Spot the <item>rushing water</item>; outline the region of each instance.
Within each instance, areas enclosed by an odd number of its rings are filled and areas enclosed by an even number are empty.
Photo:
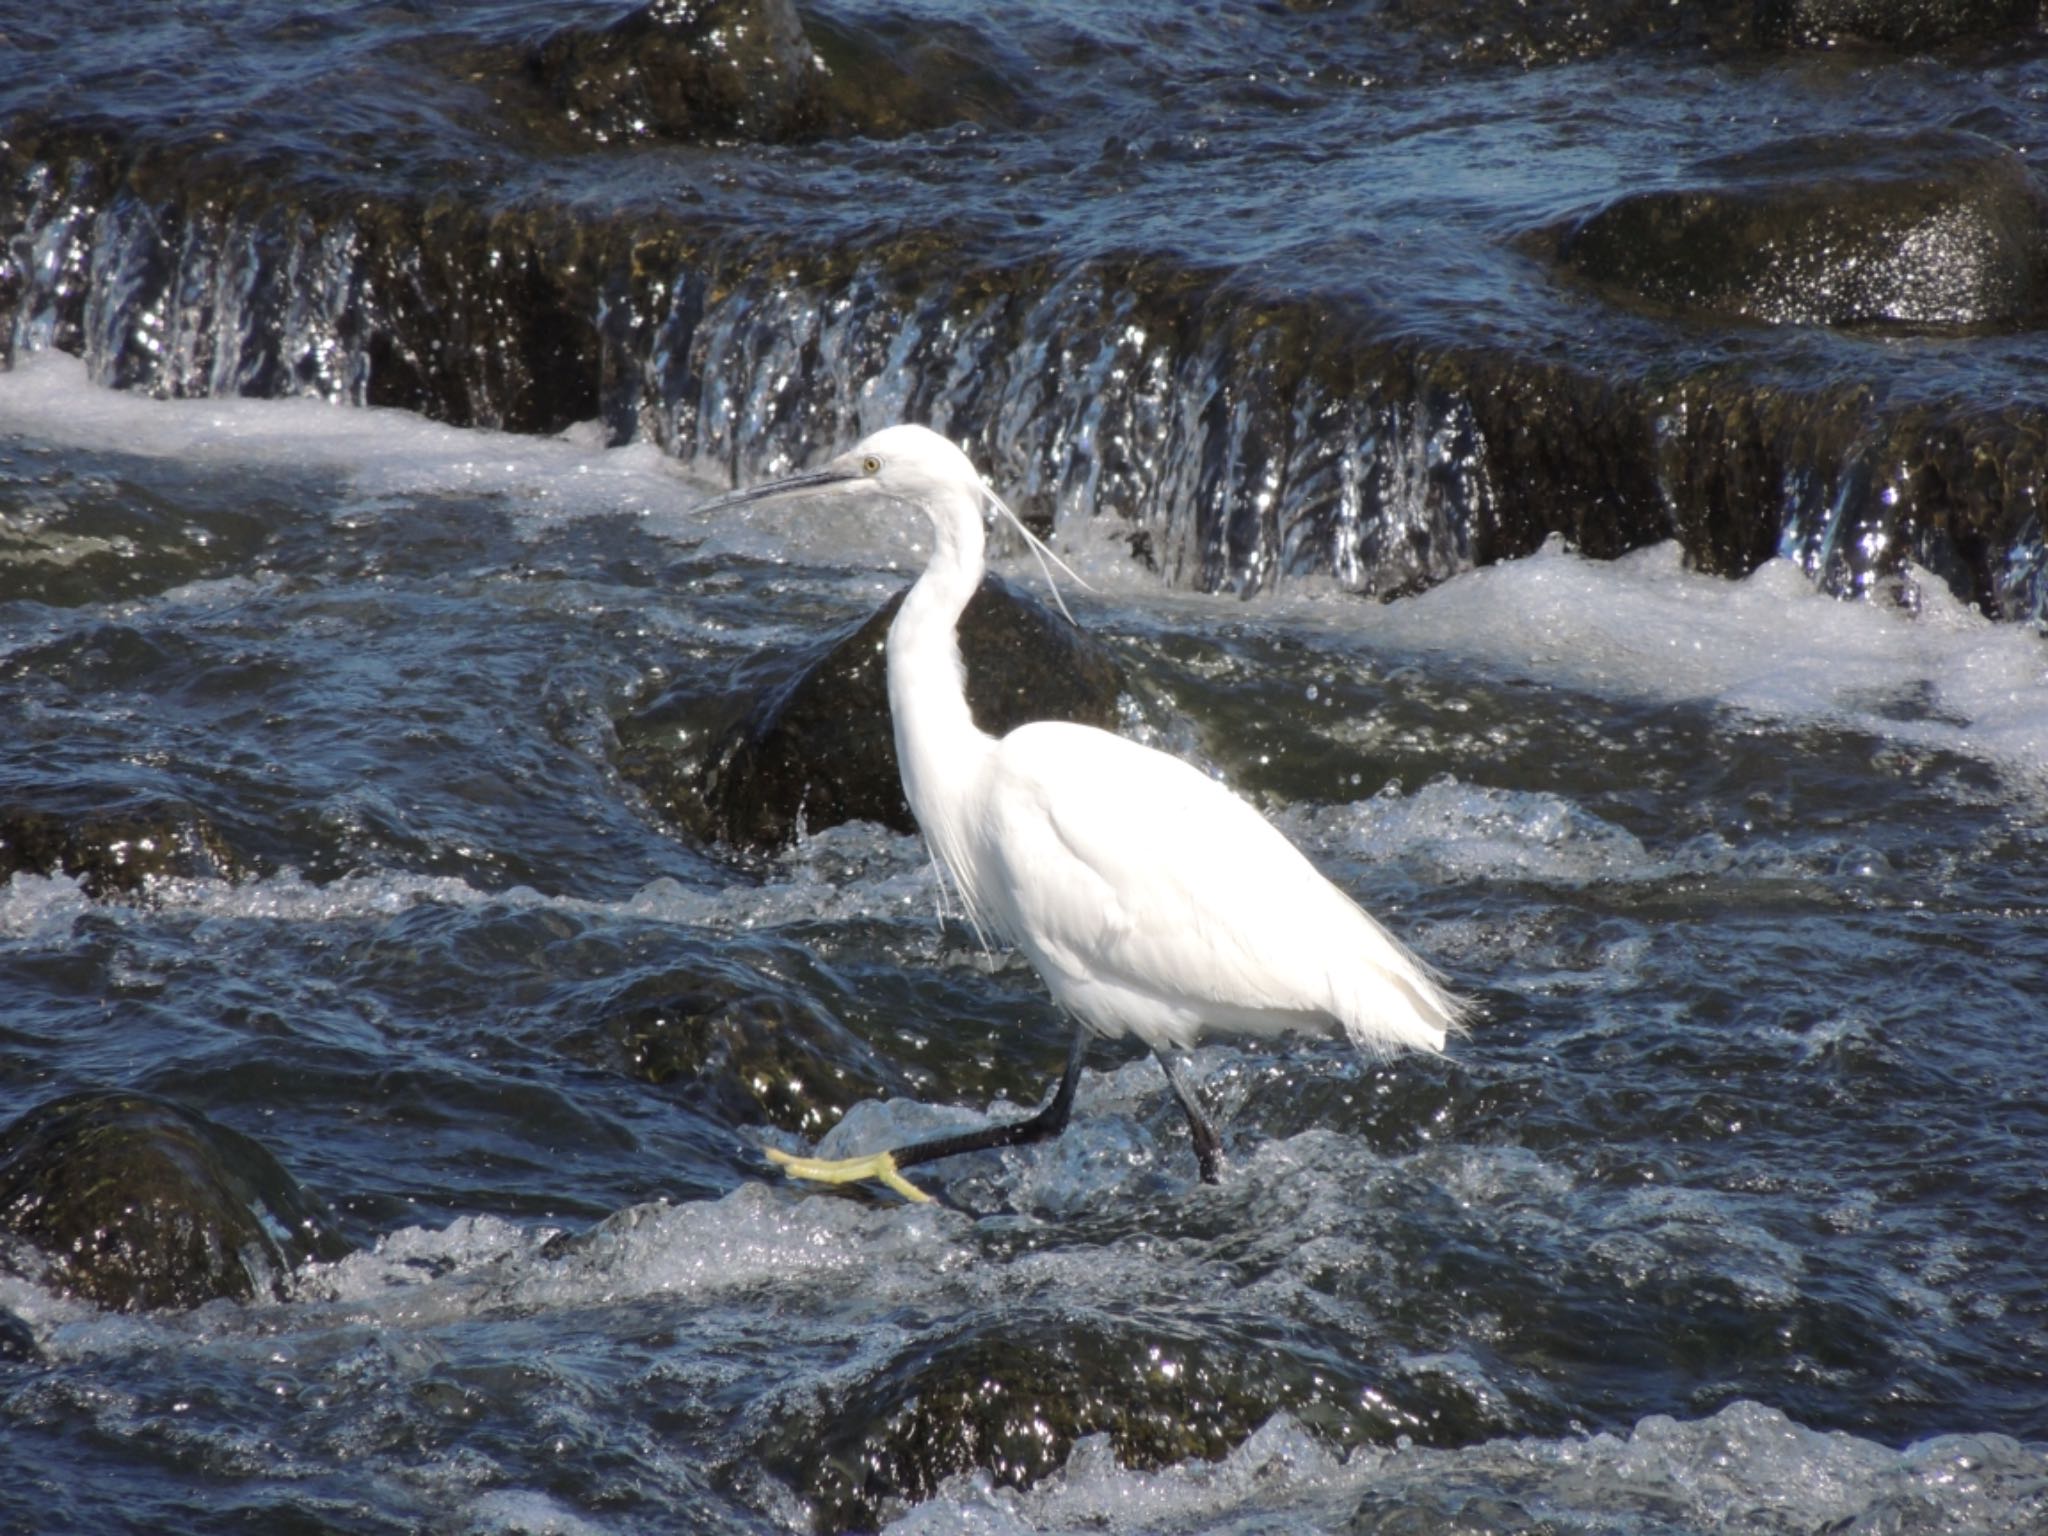
[[[290,0],[52,1],[0,22],[0,812],[138,810],[193,840],[185,866],[126,891],[25,871],[0,888],[0,1122],[77,1089],[146,1090],[252,1136],[333,1209],[351,1252],[296,1271],[279,1299],[120,1314],[0,1272],[0,1532],[541,1531],[1904,1533],[2048,1531],[2048,1063],[2048,654],[2041,648],[2048,48],[2009,7],[1921,7],[1967,35],[1903,48],[1782,46],[1770,20],[1885,7],[1152,0],[816,0],[800,16],[848,98],[814,135],[603,118],[541,66],[636,8],[546,0],[310,7]],[[706,720],[901,588],[920,564],[919,529],[854,506],[696,510],[730,476],[787,467],[901,416],[959,434],[1090,583],[1065,599],[1127,669],[1123,727],[1225,776],[1482,1006],[1447,1058],[1368,1062],[1332,1042],[1204,1045],[1191,1066],[1225,1133],[1227,1177],[1205,1188],[1162,1074],[1134,1048],[1097,1046],[1064,1138],[932,1167],[944,1207],[790,1186],[762,1147],[868,1148],[1035,1102],[1069,1033],[1029,970],[945,918],[920,844],[867,824],[820,828],[773,857],[692,841],[619,770],[619,721],[657,695]],[[2010,290],[2008,307],[1787,325],[1622,291],[1559,260],[1559,230],[1646,192],[1724,185],[1858,210],[1862,170],[1905,165],[1938,188],[2002,190],[1984,236],[1916,250],[1937,300]],[[1847,275],[1811,252],[1782,264],[1816,302]]]
[[[827,1144],[871,1142],[1034,1098],[1058,1065],[1065,1032],[1030,973],[944,921],[917,842],[854,824],[756,866],[675,840],[610,767],[611,722],[658,681],[720,693],[757,654],[867,613],[918,558],[906,529],[770,506],[742,525],[697,520],[698,489],[650,449],[498,436],[302,402],[155,402],[93,388],[69,360],[38,357],[0,378],[0,497],[9,552],[0,610],[0,784],[10,798],[66,785],[198,805],[251,855],[245,879],[159,880],[137,899],[89,900],[72,878],[19,875],[0,894],[0,1085],[14,1110],[89,1085],[154,1090],[255,1135],[339,1211],[358,1252],[296,1276],[289,1301],[126,1317],[0,1280],[42,1358],[0,1367],[0,1524],[19,1530],[751,1530],[894,1520],[902,1530],[2034,1531],[2048,1514],[2048,1243],[2039,1200],[2048,1070],[2033,1045],[2048,967],[2048,700],[2038,639],[1923,590],[1918,612],[1824,598],[1785,563],[1736,584],[1688,574],[1666,548],[1601,565],[1552,549],[1383,608],[1312,591],[1252,603],[1164,594],[1112,544],[1072,550],[1098,591],[1067,595],[1138,679],[1131,727],[1206,757],[1486,1007],[1449,1059],[1367,1064],[1334,1044],[1208,1045],[1193,1060],[1231,1149],[1223,1186],[1199,1186],[1171,1092],[1134,1052],[1098,1048],[1064,1139],[934,1169],[959,1210],[809,1192],[772,1178],[755,1148],[795,1140],[714,1070],[655,1084],[631,1071],[630,1000],[704,988],[895,1092],[857,1106]]]

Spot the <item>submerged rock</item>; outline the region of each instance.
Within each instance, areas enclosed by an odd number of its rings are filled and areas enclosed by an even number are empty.
[[[999,1310],[992,1322],[909,1350],[886,1369],[848,1391],[821,1419],[801,1419],[780,1429],[763,1456],[805,1494],[821,1530],[871,1529],[894,1506],[931,1499],[950,1476],[980,1472],[997,1485],[1027,1488],[1064,1467],[1076,1443],[1091,1435],[1107,1435],[1117,1464],[1132,1469],[1160,1468],[1192,1458],[1219,1460],[1280,1411],[1314,1422],[1339,1422],[1356,1438],[1392,1440],[1401,1433],[1444,1444],[1509,1432],[1513,1420],[1446,1387],[1391,1381],[1362,1361],[1339,1366],[1302,1360],[1269,1340],[1222,1331],[1203,1338],[1159,1329],[1135,1318]]]
[[[1450,7],[1431,0],[1387,0],[1373,9],[1376,27],[1411,35],[1428,45],[1431,57],[1452,68],[1527,67],[1600,57],[1623,48],[1727,52],[1744,40],[1747,29],[1737,7],[1674,5],[1667,0],[1520,0],[1474,0]]]
[[[94,898],[133,894],[156,877],[237,879],[247,870],[212,821],[202,812],[182,802],[141,800],[113,806],[0,805],[0,884],[20,871],[41,875],[69,874]]]
[[[53,1101],[26,1113],[0,1134],[0,1229],[14,1240],[0,1259],[57,1289],[117,1311],[188,1307],[210,1300],[279,1297],[288,1274],[307,1259],[337,1259],[348,1249],[323,1210],[258,1143],[181,1106],[138,1093],[84,1093]]]
[[[718,1123],[740,1125],[767,1123],[815,1141],[860,1100],[909,1091],[906,1080],[807,994],[795,989],[773,989],[762,976],[706,967],[703,971],[638,980],[606,1010],[596,1026],[633,1077],[679,1090],[686,1103]]]
[[[2019,157],[1984,140],[1955,133],[1896,138],[1804,139],[1702,165],[1702,185],[1627,195],[1566,231],[1559,250],[1567,267],[1604,288],[1678,311],[1778,324],[1917,329],[2020,329],[2048,324],[2048,198]]]
[[[687,142],[726,134],[768,142],[816,131],[820,115],[815,75],[819,66],[791,0],[658,0],[635,7],[599,30],[569,27],[544,41],[530,56],[529,68],[571,121],[600,142],[637,138],[673,138]]]
[[[900,593],[857,629],[819,648],[753,702],[744,718],[724,729],[701,757],[680,750],[678,707],[661,697],[620,722],[621,771],[640,785],[671,820],[739,847],[765,849],[786,845],[800,832],[866,819],[905,833],[916,829],[902,792],[887,698],[883,653],[887,629],[903,599]],[[1061,719],[1107,727],[1115,722],[1121,671],[1101,644],[993,575],[970,602],[959,627],[970,708],[981,728],[997,736],[1032,720]]]
[[[1007,45],[1007,18],[985,17],[972,7],[951,18],[927,8],[870,10],[842,19],[813,10],[806,23],[819,59],[829,132],[882,139],[960,124],[1026,126],[1042,115],[1026,86],[1034,67],[1032,60],[1012,55]],[[1085,56],[1091,42],[1084,27],[1068,32],[1069,45]]]
[[[855,25],[820,15],[802,19],[791,0],[653,0],[596,29],[574,23],[541,42],[527,57],[527,71],[568,123],[600,144],[632,140],[790,142],[835,136],[890,137],[958,122],[1020,121],[1029,115],[1018,90],[990,58],[1000,50],[967,22],[949,22],[928,16],[863,15]]]
[[[1968,39],[1996,37],[2038,24],[2041,18],[2040,0],[1756,0],[1753,29],[1760,44],[1821,49],[1852,41],[1902,50],[1923,49]]]
[[[32,1329],[27,1322],[11,1311],[0,1310],[0,1362],[32,1362],[42,1357]]]
[[[1564,1536],[1566,1527],[1553,1521],[1535,1519],[1521,1502],[1498,1493],[1457,1488],[1446,1490],[1435,1499],[1420,1497],[1405,1488],[1396,1492],[1370,1491],[1362,1498],[1346,1528],[1350,1536],[1460,1536]]]

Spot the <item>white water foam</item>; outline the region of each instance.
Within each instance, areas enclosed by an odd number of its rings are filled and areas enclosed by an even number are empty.
[[[499,494],[537,518],[600,512],[677,513],[703,499],[705,488],[688,480],[681,468],[648,445],[603,450],[594,424],[583,424],[556,438],[449,427],[410,412],[384,408],[352,408],[309,399],[198,398],[165,400],[94,386],[82,361],[56,351],[19,355],[12,370],[0,370],[0,431],[63,446],[215,466],[324,471],[344,476],[358,494],[371,498],[454,492]]]
[[[1848,1434],[1816,1431],[1758,1402],[1738,1401],[1697,1420],[1645,1417],[1630,1432],[1499,1439],[1451,1449],[1364,1446],[1346,1454],[1283,1413],[1215,1463],[1191,1459],[1153,1470],[1122,1466],[1107,1436],[1079,1441],[1062,1470],[1027,1491],[997,1485],[985,1472],[958,1475],[887,1528],[897,1536],[960,1532],[1012,1536],[1057,1532],[1202,1533],[1595,1530],[1620,1536],[1873,1530],[1908,1536],[1965,1530],[2003,1536],[2039,1531],[2048,1515],[2048,1452],[1995,1434],[1946,1435],[1897,1450]],[[632,1206],[566,1244],[555,1230],[484,1216],[391,1232],[371,1248],[300,1272],[291,1304],[248,1308],[222,1303],[181,1314],[129,1317],[43,1297],[22,1281],[0,1289],[0,1301],[33,1324],[47,1358],[60,1361],[189,1345],[292,1356],[296,1339],[351,1339],[366,1327],[400,1353],[438,1359],[437,1331],[507,1314],[571,1314],[659,1297],[696,1307],[782,1308],[799,1337],[823,1301],[835,1331],[862,1316],[900,1349],[904,1318],[934,1304],[995,1306],[1039,1294],[1107,1305],[1159,1281],[1158,1258],[1149,1239],[1083,1249],[1052,1247],[989,1263],[963,1214],[935,1207],[873,1208],[776,1185],[747,1184],[713,1201]],[[1249,1178],[1279,1202],[1317,1206],[1287,1213],[1286,1230],[1319,1234],[1298,1255],[1309,1268],[1375,1204],[1346,1138],[1314,1130],[1253,1153]],[[1514,1218],[1571,1196],[1571,1183],[1523,1148],[1425,1151],[1409,1174],[1379,1163],[1378,1177],[1416,1177]],[[487,1475],[470,1489],[452,1472],[449,1498],[488,1494],[471,1513],[484,1529],[583,1529],[577,1512]],[[1120,1099],[1157,1092],[1146,1063],[1083,1081],[1084,1115],[1063,1156],[1113,1118]],[[1183,1271],[1195,1297],[1217,1307],[1274,1305],[1223,1265]],[[1466,1359],[1410,1362],[1448,1372],[1483,1393],[1485,1369]],[[1259,1286],[1300,1286],[1285,1263]],[[1110,1180],[1097,1195],[1114,1202],[1134,1193]],[[1726,1244],[1715,1239],[1710,1263],[1726,1264]]]
[[[0,886],[0,937],[27,945],[60,942],[70,934],[74,924],[94,910],[94,903],[75,878],[67,875],[44,876],[17,871],[5,886]]]
[[[1967,1531],[1992,1536],[2039,1532],[2048,1516],[2048,1454],[2001,1436],[1942,1436],[1896,1451],[1847,1434],[1816,1432],[1761,1404],[1741,1400],[1700,1421],[1646,1417],[1626,1436],[1500,1440],[1455,1450],[1363,1448],[1343,1460],[1286,1415],[1278,1416],[1218,1463],[1188,1461],[1153,1472],[1119,1466],[1106,1436],[1080,1442],[1062,1472],[1026,1492],[996,1487],[984,1473],[953,1479],[942,1493],[886,1527],[891,1536],[1025,1536],[1084,1531],[1130,1536],[1195,1531],[1224,1536],[1274,1532],[1464,1532],[1492,1536],[1525,1530],[1598,1531],[1611,1536],[1773,1536],[1829,1530],[1881,1531],[1899,1536]]]
[[[801,561],[905,571],[921,567],[925,554],[916,520],[854,500],[768,502],[705,518],[699,510],[723,490],[646,442],[606,449],[599,423],[581,423],[552,438],[451,426],[399,409],[350,407],[309,399],[190,398],[165,400],[96,386],[80,360],[56,351],[21,354],[11,370],[0,370],[0,431],[62,446],[234,469],[325,472],[343,478],[354,495],[374,501],[451,494],[487,495],[502,502],[527,532],[559,519],[626,513],[705,559],[736,558],[779,564]]]
[[[1775,558],[1739,581],[1689,570],[1679,545],[1667,542],[1607,562],[1582,558],[1555,537],[1529,557],[1462,573],[1428,591],[1388,604],[1364,602],[1326,581],[1298,580],[1282,593],[1254,600],[1146,590],[1144,581],[1118,581],[1084,559],[1084,570],[1123,607],[1143,607],[1171,632],[1253,624],[1291,631],[1341,667],[1348,656],[1421,655],[1520,680],[1631,702],[1708,705],[1765,728],[1814,725],[1856,731],[1906,747],[1949,752],[1993,766],[2028,799],[2048,798],[2048,645],[2034,626],[1991,621],[1958,599],[1932,574],[1909,567],[1899,590],[1908,601],[1836,599],[1820,592],[1793,562]]]
[[[2048,794],[2048,650],[2031,627],[1993,623],[1955,599],[1939,581],[1923,572],[1908,572],[1918,612],[1877,602],[1841,601],[1820,593],[1790,561],[1772,560],[1741,581],[1687,571],[1676,544],[1659,545],[1611,562],[1585,561],[1554,540],[1530,558],[1473,571],[1410,600],[1375,609],[1367,623],[1371,637],[1606,696],[1672,702],[1707,702],[1770,724],[1818,723],[1865,731],[1881,739],[1952,752],[1997,765],[2035,794]]]
[[[903,920],[920,922],[937,916],[940,893],[921,841],[866,823],[852,823],[812,835],[776,855],[764,880],[701,888],[660,876],[625,898],[606,900],[545,894],[523,885],[493,890],[456,877],[382,871],[356,872],[319,884],[292,868],[236,882],[214,877],[149,877],[134,903],[95,901],[75,877],[17,872],[0,886],[0,938],[23,943],[60,942],[78,920],[91,916],[117,921],[132,910],[140,923],[180,916],[209,921],[297,924],[357,921],[396,917],[425,902],[452,908],[497,907],[656,922],[728,933],[820,921]]]
[[[1994,622],[1961,602],[1932,574],[1909,566],[1895,593],[1865,602],[1822,594],[1793,561],[1773,559],[1739,581],[1690,571],[1675,541],[1605,562],[1582,558],[1555,536],[1532,556],[1463,573],[1428,591],[1388,604],[1364,602],[1324,580],[1303,580],[1249,603],[1235,597],[1164,593],[1126,557],[1111,553],[1116,529],[1068,529],[1062,549],[1113,607],[1146,607],[1173,630],[1252,622],[1291,629],[1340,658],[1349,653],[1411,652],[1611,699],[1714,706],[1766,727],[1816,725],[1857,731],[1907,747],[1950,752],[1996,767],[2013,789],[2033,800],[2048,798],[2048,645],[2034,626]]]

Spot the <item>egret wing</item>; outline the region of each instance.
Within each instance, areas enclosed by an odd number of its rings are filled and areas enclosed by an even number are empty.
[[[1439,1047],[1458,1010],[1424,968],[1245,801],[1184,762],[1105,732],[1051,723],[1023,727],[1000,744],[991,803],[1013,906],[1006,923],[1062,1000],[1109,1032],[1161,1033],[1184,1045],[1206,1026],[1270,1031],[1340,1024],[1362,1047]]]

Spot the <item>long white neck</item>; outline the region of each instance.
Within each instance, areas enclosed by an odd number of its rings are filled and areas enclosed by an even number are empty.
[[[979,508],[963,493],[952,506],[934,508],[935,547],[929,565],[909,591],[890,628],[886,645],[886,675],[896,747],[905,796],[934,856],[958,891],[972,918],[986,913],[975,887],[967,846],[971,831],[965,788],[977,774],[995,740],[975,725],[966,699],[964,669],[957,637],[957,621],[981,583],[984,570],[984,541]]]

